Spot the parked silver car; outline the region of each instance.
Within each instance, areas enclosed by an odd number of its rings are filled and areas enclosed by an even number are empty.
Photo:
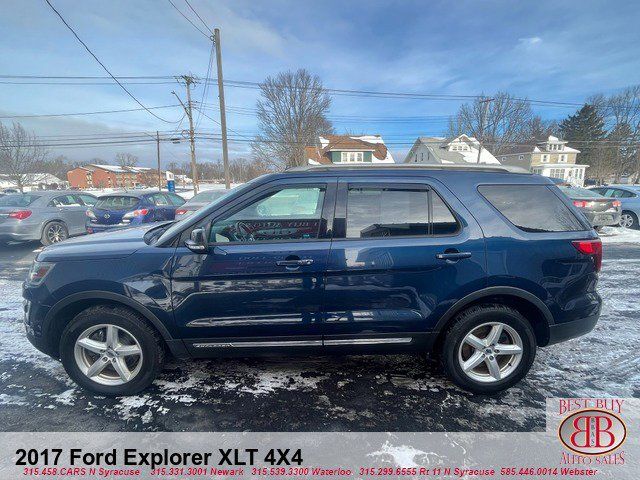
[[[199,209],[216,201],[232,190],[228,190],[218,189],[220,190],[210,190],[199,193],[177,209],[175,219],[180,220],[192,214]]]
[[[86,209],[96,203],[97,198],[90,194],[74,191],[34,191],[22,194],[12,194],[0,197],[0,241],[27,241],[38,240],[44,245],[60,242],[71,236],[85,233]]]

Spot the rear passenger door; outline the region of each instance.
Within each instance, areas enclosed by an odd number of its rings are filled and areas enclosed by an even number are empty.
[[[74,235],[85,232],[85,224],[86,208],[79,196],[72,194],[65,194],[53,198],[50,202],[48,206],[57,210],[56,216],[64,221],[68,229],[70,235]]]
[[[324,330],[326,346],[358,345],[421,346],[440,315],[458,299],[485,286],[485,253],[482,233],[476,221],[451,192],[435,180],[396,178],[391,181],[365,180],[361,178],[340,178],[334,224],[334,236],[328,262],[324,301],[325,323]]]

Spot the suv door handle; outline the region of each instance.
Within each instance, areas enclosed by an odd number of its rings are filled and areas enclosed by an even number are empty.
[[[281,266],[292,267],[307,266],[313,264],[313,259],[290,259],[288,260],[284,260],[278,261],[277,260],[276,265]]]
[[[471,257],[472,256],[471,252],[446,252],[444,253],[439,253],[435,255],[437,259],[444,260],[457,260]]]

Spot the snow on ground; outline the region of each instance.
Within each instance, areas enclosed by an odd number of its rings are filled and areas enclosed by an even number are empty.
[[[620,227],[603,227],[599,234],[604,244],[617,243],[636,243],[640,244],[640,230],[636,230]]]
[[[432,363],[426,363],[415,356],[359,356],[337,357],[230,359],[184,362],[171,359],[152,387],[137,396],[113,399],[89,395],[72,384],[60,364],[34,349],[23,334],[20,281],[0,277],[0,411],[5,430],[197,430],[201,431],[230,430],[276,431],[280,430],[435,431],[489,431],[542,430],[545,426],[545,399],[552,397],[637,397],[640,393],[640,357],[637,353],[640,336],[638,307],[640,260],[636,253],[636,258],[605,259],[599,287],[604,303],[601,320],[592,334],[540,350],[528,378],[505,393],[490,397],[472,395],[453,386]],[[48,413],[34,417],[34,408]],[[428,455],[424,452],[408,452],[413,456]],[[402,452],[383,452],[398,455]]]

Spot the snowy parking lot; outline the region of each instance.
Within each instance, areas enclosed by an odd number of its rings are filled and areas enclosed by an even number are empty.
[[[0,248],[0,409],[3,431],[112,431],[116,430],[229,431],[323,431],[344,430],[367,431],[524,431],[545,429],[545,399],[551,397],[640,397],[640,357],[637,351],[640,340],[638,301],[640,297],[640,232],[608,229],[603,232],[604,260],[599,289],[604,301],[602,316],[595,330],[587,336],[541,350],[528,377],[515,387],[495,397],[475,396],[453,386],[434,364],[414,356],[371,356],[259,359],[232,359],[186,362],[169,360],[164,372],[148,391],[135,397],[111,399],[89,395],[74,386],[59,363],[36,351],[25,338],[22,324],[21,283],[38,247],[34,245],[16,245]]]

